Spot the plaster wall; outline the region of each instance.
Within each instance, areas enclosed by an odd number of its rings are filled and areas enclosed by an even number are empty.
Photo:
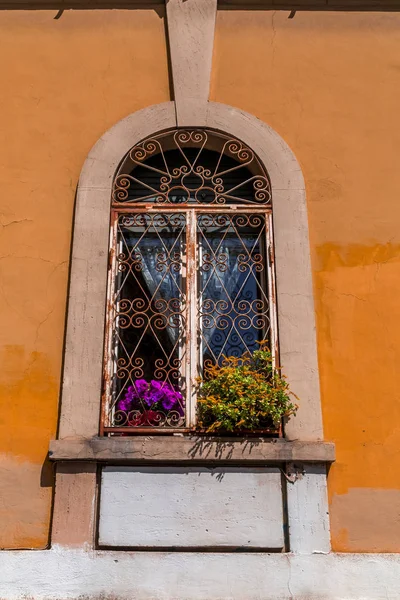
[[[336,442],[337,459],[329,473],[332,543],[335,551],[374,552],[398,552],[400,548],[400,496],[397,479],[399,464],[400,414],[398,365],[400,357],[400,311],[397,299],[400,291],[399,203],[400,179],[397,156],[400,139],[398,100],[400,93],[400,13],[349,13],[297,12],[291,20],[285,11],[218,11],[211,91],[211,100],[236,106],[254,114],[274,128],[290,146],[301,164],[306,183],[317,322],[318,346],[325,439]]]
[[[152,104],[170,100],[163,13],[161,9],[125,11],[66,11],[59,20],[53,20],[58,11],[0,11],[0,34],[2,42],[0,57],[0,260],[0,441],[0,548],[41,548],[47,545],[50,513],[52,476],[51,467],[45,462],[49,441],[56,434],[71,232],[75,191],[83,163],[94,142],[116,122],[132,112]]]
[[[399,285],[399,209],[400,174],[395,156],[400,142],[398,109],[400,56],[400,13],[298,13],[290,20],[287,12],[218,11],[210,99],[242,108],[271,125],[289,144],[300,161],[306,181],[314,280],[325,438],[337,444],[337,461],[329,473],[333,550],[352,552],[398,552],[400,548],[400,496],[397,481],[400,416],[398,364],[400,344]],[[54,21],[55,11],[0,11],[2,50],[0,57],[0,177],[2,192],[0,203],[0,403],[0,475],[3,487],[0,502],[0,548],[42,548],[47,544],[50,513],[52,472],[45,460],[49,441],[56,431],[72,216],[75,191],[81,167],[93,143],[113,124],[134,111],[170,99],[163,14],[154,10],[126,11],[66,11],[60,19]]]
[[[323,554],[301,555],[274,553],[260,553],[134,552],[69,550],[60,546],[49,551],[27,552],[4,552],[1,557],[0,598],[7,600],[35,599],[44,600],[74,599],[79,600],[132,599],[134,593],[135,600],[205,600],[331,600],[397,600],[399,596],[400,561],[398,556],[381,554]]]

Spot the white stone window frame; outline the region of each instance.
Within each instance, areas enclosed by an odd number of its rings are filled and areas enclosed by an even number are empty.
[[[82,171],[77,192],[68,309],[59,439],[74,438],[90,439],[98,434],[99,428],[105,317],[109,244],[110,206],[113,180],[120,161],[134,145],[144,138],[177,126],[174,101],[153,106],[134,113],[121,121],[101,137],[88,156]],[[299,396],[299,411],[286,426],[286,438],[291,440],[316,441],[323,439],[315,329],[315,322],[304,181],[296,158],[282,139],[268,126],[247,113],[218,103],[208,102],[204,126],[211,129],[216,129],[241,140],[258,155],[270,177],[273,208],[278,319],[278,334],[282,367],[293,390]]]
[[[119,163],[131,148],[141,140],[160,131],[188,125],[178,119],[174,101],[149,107],[128,116],[103,135],[90,152],[82,170],[77,192],[71,266],[65,354],[58,439],[50,443],[50,458],[58,462],[51,543],[95,547],[96,523],[97,472],[99,464],[111,461],[117,464],[138,463],[206,463],[241,464],[280,465],[287,479],[287,509],[289,524],[289,549],[296,553],[329,552],[330,544],[326,475],[326,464],[334,461],[334,445],[323,441],[313,296],[304,181],[298,162],[284,141],[269,126],[247,113],[223,104],[208,102],[193,126],[219,130],[240,140],[255,152],[269,174],[273,204],[278,327],[281,365],[293,390],[299,397],[300,408],[296,416],[290,419],[285,429],[285,440],[263,440],[253,445],[239,439],[226,443],[216,439],[211,442],[182,437],[139,436],[116,438],[99,438],[107,282],[111,195],[113,180]]]

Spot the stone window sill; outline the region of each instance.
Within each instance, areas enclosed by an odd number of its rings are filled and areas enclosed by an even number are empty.
[[[267,463],[298,462],[319,463],[323,462],[330,463],[335,461],[335,445],[329,442],[317,441],[290,441],[282,439],[209,437],[192,435],[192,436],[175,435],[169,436],[96,437],[89,439],[70,439],[54,440],[50,442],[49,459],[55,461],[86,461],[128,463],[137,462],[151,462],[155,463],[168,462],[219,462],[236,463],[240,462]]]

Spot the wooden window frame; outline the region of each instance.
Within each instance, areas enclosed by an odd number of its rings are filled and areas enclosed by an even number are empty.
[[[266,252],[265,263],[268,288],[265,292],[269,300],[270,346],[274,365],[279,366],[279,350],[277,330],[276,291],[274,264],[274,256],[272,210],[271,206],[237,205],[204,205],[182,204],[174,206],[151,203],[146,204],[139,203],[124,207],[114,207],[111,212],[110,241],[110,258],[108,284],[104,366],[102,403],[100,429],[100,436],[119,433],[140,434],[155,434],[192,433],[196,430],[197,385],[196,380],[199,349],[194,335],[190,335],[190,344],[186,351],[186,384],[187,390],[186,403],[185,426],[177,428],[169,427],[115,427],[106,422],[112,400],[111,395],[111,384],[114,374],[111,348],[115,324],[114,306],[112,300],[117,267],[116,232],[119,216],[125,214],[155,214],[182,213],[186,215],[186,242],[188,261],[188,272],[186,278],[186,320],[189,332],[197,331],[197,275],[196,270],[198,246],[197,216],[201,214],[228,215],[262,215],[265,219],[265,244]]]

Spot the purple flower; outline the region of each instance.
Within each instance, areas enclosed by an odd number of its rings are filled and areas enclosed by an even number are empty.
[[[149,386],[148,382],[146,380],[142,379],[138,379],[135,383],[135,388],[138,395],[142,395],[143,394],[148,390]]]
[[[179,408],[180,404],[183,400],[181,393],[175,389],[172,385],[168,384],[164,392],[164,398],[162,402],[163,408],[166,410],[170,410],[174,407],[176,411]]]
[[[150,384],[153,389],[157,390],[161,390],[166,386],[168,386],[168,384],[165,384],[159,381],[153,380],[151,380]]]
[[[144,404],[151,408],[158,404],[164,411],[176,410],[182,417],[184,413],[184,401],[181,393],[176,387],[169,383],[155,380],[151,380],[149,384],[145,379],[139,379],[134,382],[134,385],[128,387],[123,398],[117,402],[117,410],[128,412],[136,408],[144,411]]]
[[[162,405],[165,410],[171,410],[174,405],[176,402],[175,394],[173,392],[167,391],[166,391],[164,395],[164,397],[162,401]]]
[[[164,384],[158,381],[153,380],[150,382],[151,394],[154,399],[154,402],[157,402],[161,400],[164,394]]]
[[[117,410],[119,410],[127,412],[131,410],[134,399],[137,397],[136,391],[134,390],[133,386],[129,386],[127,389],[125,394],[123,398],[118,401],[116,406]]]
[[[163,383],[153,380],[152,380],[148,389],[143,393],[143,399],[149,407],[158,402],[162,399],[163,395]]]
[[[144,402],[150,407],[155,403],[157,402],[157,399],[154,398],[154,396],[151,391],[148,391],[144,393],[143,398]]]
[[[127,389],[125,396],[125,399],[132,401],[137,395],[135,388],[133,386],[129,386]]]
[[[129,409],[130,411],[132,401],[128,399],[126,399],[126,395],[125,397],[117,402],[116,407],[117,411],[120,411],[129,412]]]

